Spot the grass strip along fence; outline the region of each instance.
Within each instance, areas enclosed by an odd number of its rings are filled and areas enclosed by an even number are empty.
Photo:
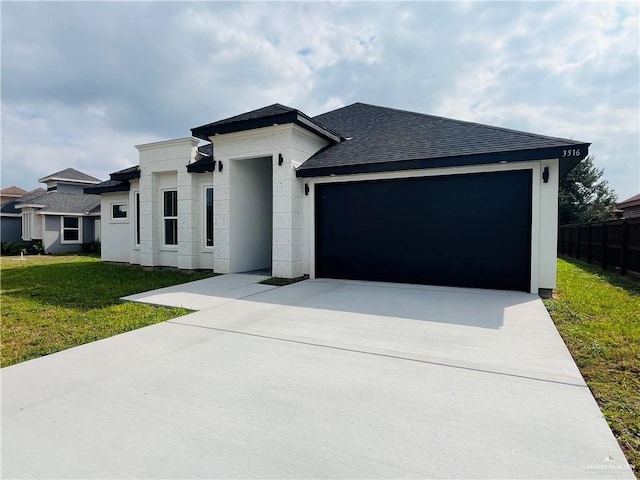
[[[558,286],[554,297],[544,301],[559,331],[612,430],[637,476],[640,465],[640,283],[611,272],[604,272],[598,268],[572,259],[561,259],[558,263]]]

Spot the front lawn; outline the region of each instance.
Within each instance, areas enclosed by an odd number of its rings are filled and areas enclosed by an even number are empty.
[[[640,283],[571,259],[562,260],[558,260],[558,286],[553,299],[545,300],[547,308],[625,454],[629,463],[635,466],[634,471],[637,476],[640,465]]]
[[[99,258],[88,256],[26,256],[23,261],[18,257],[0,257],[1,306],[1,366],[3,367],[163,321],[189,313],[186,309],[158,307],[134,303],[123,303],[118,300],[123,296],[204,278],[212,274],[200,272],[183,272],[175,270],[144,270],[137,267],[102,263]]]

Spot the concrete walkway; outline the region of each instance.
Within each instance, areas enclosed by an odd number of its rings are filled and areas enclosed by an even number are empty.
[[[276,287],[258,283],[270,277],[266,276],[253,274],[229,274],[217,276],[196,281],[123,297],[120,300],[174,307],[179,307],[197,311],[209,308],[241,298],[270,290]]]
[[[557,478],[634,478],[613,436],[539,298],[527,294],[315,279],[221,303],[190,315],[7,368],[2,370],[2,478]]]

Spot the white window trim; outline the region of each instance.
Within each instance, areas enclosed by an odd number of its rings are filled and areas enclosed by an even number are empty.
[[[215,244],[214,240],[212,245],[207,245],[207,212],[206,197],[207,189],[213,189],[213,195],[215,198],[215,190],[212,184],[203,185],[202,218],[202,245],[203,251],[209,252],[213,251]],[[212,219],[212,224],[215,219],[215,213]],[[214,237],[215,235],[215,224],[214,226]]]
[[[162,249],[167,250],[177,250],[178,246],[178,243],[174,244],[169,244],[165,243],[166,237],[166,224],[165,220],[170,220],[175,219],[177,224],[178,220],[178,216],[165,216],[164,212],[165,210],[164,200],[165,196],[165,192],[176,192],[176,197],[178,192],[177,188],[169,188],[160,190],[161,198],[160,206],[161,212],[161,232],[162,236],[161,241],[161,245]],[[177,242],[179,242],[179,232],[177,232],[177,237]]]
[[[83,223],[82,217],[78,216],[72,216],[68,215],[60,217],[60,244],[83,244],[83,233],[82,229]],[[78,240],[64,240],[64,230],[65,232],[64,221],[65,218],[74,218],[78,219]],[[67,230],[77,230],[75,229],[66,229]]]
[[[113,223],[128,223],[129,219],[129,213],[128,202],[124,201],[121,201],[117,202],[112,202],[111,201],[109,210],[110,218],[110,222]],[[118,218],[113,216],[113,210],[115,205],[125,205],[126,211],[125,210],[126,215],[127,216],[123,217]]]

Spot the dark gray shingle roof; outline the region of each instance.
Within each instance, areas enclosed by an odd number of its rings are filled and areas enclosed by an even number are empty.
[[[309,117],[299,110],[279,104],[274,104],[269,106],[258,109],[198,127],[192,128],[192,136],[205,140],[209,140],[211,136],[272,126],[293,123],[333,142],[340,141],[340,135]]]
[[[334,174],[397,170],[464,165],[505,161],[517,161],[559,157],[559,149],[582,145],[581,157],[587,154],[588,143],[534,134],[474,123],[360,103],[349,106],[314,117],[315,120],[349,139],[318,152],[299,167],[297,176],[306,177]],[[564,163],[564,168],[570,170],[580,160],[576,158]]]
[[[98,195],[104,193],[126,191],[130,191],[130,180],[135,179],[140,177],[140,168],[137,164],[136,166],[128,167],[119,171],[110,174],[110,180],[96,184],[96,185],[84,188],[84,194],[94,194]]]
[[[18,204],[33,203],[37,199],[47,193],[46,189],[41,188],[37,188],[23,196],[18,199],[17,202]]]
[[[0,212],[1,214],[5,214],[14,215],[21,214],[21,210],[16,209],[15,206],[18,202],[17,200],[13,200],[13,201],[8,202],[0,206]]]
[[[78,214],[86,214],[96,209],[100,204],[100,197],[96,195],[91,195],[67,193],[60,193],[52,190],[37,198],[34,203],[45,206],[37,211],[44,212]]]
[[[211,143],[207,143],[209,144],[202,145],[198,147],[198,152],[200,155],[209,156],[213,156],[213,144]]]
[[[72,168],[68,168],[63,170],[46,176],[38,180],[39,182],[44,183],[50,180],[68,180],[81,182],[86,183],[97,183],[101,182],[101,180],[76,170]]]

